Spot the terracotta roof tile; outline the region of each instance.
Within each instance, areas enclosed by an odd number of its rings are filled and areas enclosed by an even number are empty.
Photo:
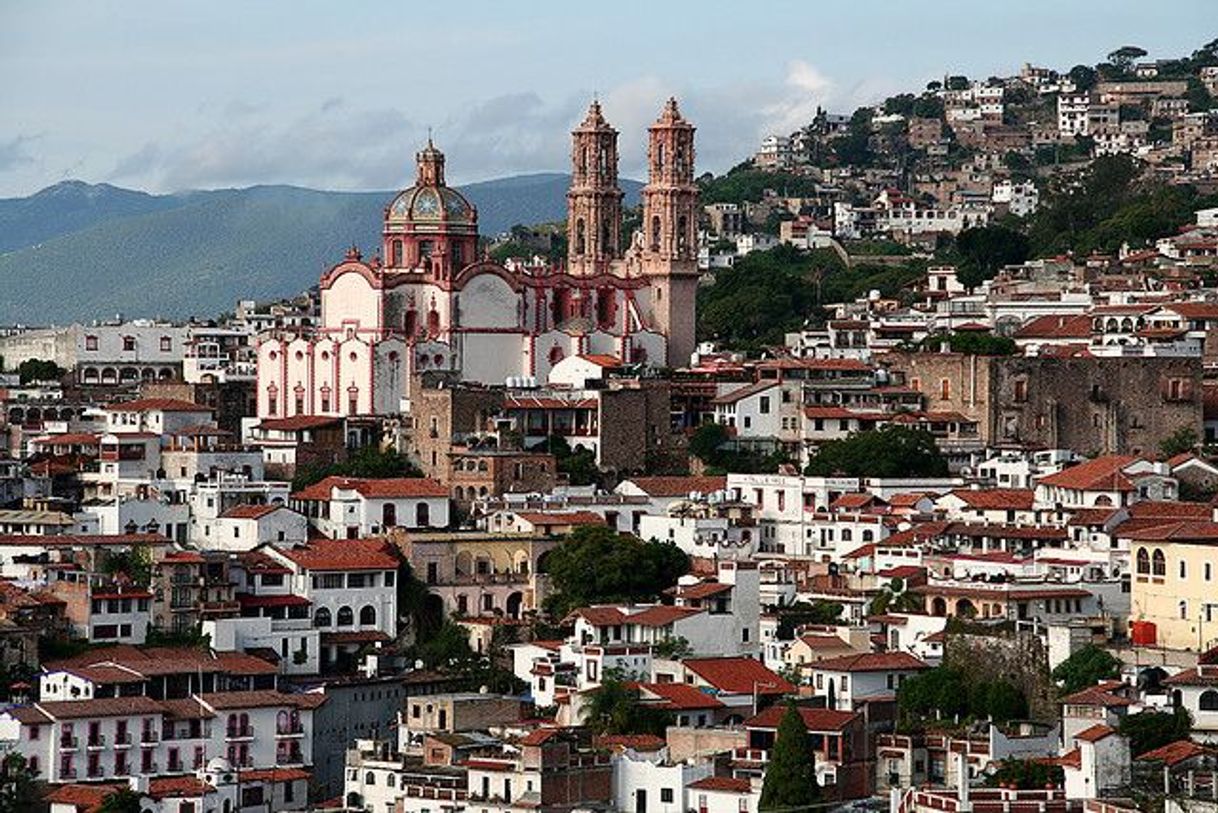
[[[410,477],[373,479],[330,476],[292,495],[292,499],[316,501],[328,501],[332,499],[334,490],[354,490],[366,499],[436,498],[449,496],[447,488],[437,480],[421,477]]]
[[[645,493],[653,497],[675,497],[687,495],[692,492],[711,493],[725,489],[727,480],[725,476],[652,476],[648,477],[635,477],[628,480]]]
[[[1131,491],[1135,488],[1129,477],[1124,474],[1123,470],[1141,458],[1130,455],[1106,455],[1068,467],[1059,472],[1042,477],[1037,481],[1037,485],[1045,485],[1085,491]]]
[[[659,698],[664,702],[656,705],[669,709],[682,710],[717,709],[725,705],[715,697],[694,686],[682,683],[642,683],[637,687],[645,696],[649,695]]]
[[[1188,739],[1173,742],[1142,754],[1135,758],[1140,761],[1150,761],[1161,762],[1170,767],[1187,760],[1200,756],[1218,756],[1218,750],[1205,746]]]
[[[858,718],[857,713],[829,709],[798,706],[796,708],[810,732],[826,732],[839,731]],[[743,725],[747,728],[777,729],[786,711],[785,705],[773,705],[751,718],[744,721]]]
[[[722,776],[710,776],[690,783],[686,786],[691,789],[700,790],[739,793],[747,793],[751,791],[751,782],[747,779]]]
[[[1033,506],[1034,491],[1030,489],[997,488],[989,489],[955,489],[948,494],[957,498],[970,507],[981,510],[1031,510]]]
[[[912,671],[930,669],[929,665],[917,658],[904,652],[888,652],[886,653],[863,653],[855,655],[847,655],[810,664],[810,668],[817,670],[851,672]]]
[[[1109,726],[1102,724],[1096,724],[1076,734],[1074,739],[1089,742],[1097,742],[1110,736],[1117,733],[1115,729]]]
[[[399,560],[392,545],[380,539],[336,540],[319,539],[291,547],[274,547],[275,551],[304,570],[389,570],[398,568]]]
[[[745,657],[719,657],[715,658],[689,658],[681,662],[684,667],[710,685],[723,692],[735,694],[751,694],[755,691],[761,695],[779,695],[791,692],[795,689],[789,682],[757,660]]]

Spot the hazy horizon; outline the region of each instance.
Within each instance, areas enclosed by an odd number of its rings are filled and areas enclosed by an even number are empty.
[[[916,91],[946,72],[979,77],[1015,73],[1024,61],[1061,69],[1097,62],[1118,45],[1138,44],[1156,58],[1185,55],[1213,37],[1213,2],[1190,0],[1173,5],[1171,13],[1132,0],[1062,4],[1039,0],[988,7],[984,16],[965,0],[893,5],[876,0],[828,10],[792,0],[748,8],[704,3],[648,4],[634,0],[591,9],[547,0],[522,8],[485,0],[419,10],[385,2],[340,6],[315,2],[255,5],[218,2],[198,6],[70,0],[27,3],[1,0],[0,22],[0,197],[21,197],[68,178],[158,193],[281,184],[333,191],[382,191],[408,184],[414,155],[430,128],[448,157],[449,181],[457,185],[533,172],[566,172],[569,132],[595,93],[621,135],[622,175],[641,177],[645,131],[668,95],[677,96],[687,117],[698,126],[698,171],[721,172],[751,153],[766,132],[789,132],[809,120],[817,106],[844,113],[897,92]]]

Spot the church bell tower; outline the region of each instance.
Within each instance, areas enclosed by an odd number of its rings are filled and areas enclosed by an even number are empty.
[[[593,101],[583,121],[572,132],[572,180],[568,195],[568,269],[571,274],[584,276],[608,271],[608,263],[621,257],[620,238],[623,194],[618,185],[618,132],[605,121],[598,101]]]
[[[698,195],[694,177],[694,127],[682,117],[675,99],[670,97],[656,121],[649,127],[648,182],[642,191],[643,225],[642,271],[651,283],[651,310],[657,326],[668,338],[668,366],[686,366],[695,348],[695,298],[698,281],[696,236]]]

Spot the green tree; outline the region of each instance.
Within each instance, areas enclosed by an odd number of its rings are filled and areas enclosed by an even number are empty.
[[[97,813],[141,813],[141,796],[135,791],[129,788],[122,788],[112,792],[105,797],[97,809]]]
[[[1114,679],[1120,675],[1121,662],[1106,650],[1093,644],[1088,644],[1071,655],[1055,667],[1051,677],[1060,684],[1063,693],[1070,694],[1102,681]]]
[[[664,639],[652,647],[653,655],[664,658],[682,660],[695,654],[688,640],[680,635]]]
[[[967,288],[971,290],[984,281],[990,279],[1005,265],[1023,263],[1028,259],[1030,250],[1028,238],[1021,232],[999,225],[964,229],[956,239],[956,248],[961,257],[958,279]]]
[[[330,464],[299,467],[292,483],[293,491],[299,491],[330,476],[377,479],[408,477],[421,477],[422,473],[407,457],[392,449],[383,449],[375,445],[360,447],[346,461]]]
[[[435,633],[424,638],[415,648],[417,657],[429,668],[450,667],[457,663],[470,659],[474,654],[469,644],[467,629],[460,624],[445,620]]]
[[[595,731],[602,734],[647,734],[663,736],[667,727],[672,724],[672,714],[640,702],[640,690],[629,685],[620,671],[611,669],[602,679],[601,685],[589,696],[582,711],[583,722]]]
[[[759,805],[759,811],[797,809],[815,804],[820,798],[820,790],[815,774],[814,753],[809,740],[808,730],[796,706],[789,702],[779,724],[776,738],[765,773]]]
[[[533,447],[533,451],[547,451],[555,456],[558,472],[567,476],[568,481],[572,486],[593,485],[598,481],[600,474],[593,451],[582,446],[572,449],[568,441],[560,435],[551,435],[543,442]]]
[[[1192,727],[1192,718],[1187,710],[1180,708],[1171,713],[1147,711],[1122,717],[1118,727],[1119,733],[1130,741],[1130,753],[1135,757],[1173,742],[1189,738]]]
[[[37,359],[28,359],[20,363],[17,370],[21,385],[28,384],[32,382],[45,382],[58,381],[66,372],[52,361]]]
[[[1026,790],[1042,789],[1051,783],[1059,787],[1064,783],[1064,772],[1060,766],[1045,765],[1044,763],[1029,759],[1008,758],[1002,761],[996,771],[986,779],[986,785],[996,787],[1001,785]]]
[[[821,445],[805,469],[806,474],[812,476],[884,477],[925,477],[942,476],[948,473],[947,462],[936,445],[933,436],[921,429],[913,429],[897,425],[889,425],[879,429],[854,433],[843,439],[830,441]]]
[[[841,603],[818,600],[812,602],[800,601],[782,607],[777,611],[779,620],[776,634],[779,640],[793,640],[795,628],[804,625],[829,625],[839,623],[844,607]]]
[[[689,453],[704,463],[711,463],[718,459],[719,449],[729,440],[729,434],[726,427],[716,422],[711,422],[701,425],[691,436],[688,447]]]
[[[1182,426],[1162,441],[1159,448],[1165,457],[1173,457],[1180,454],[1193,452],[1200,440],[1198,434],[1192,426]]]
[[[1096,83],[1098,78],[1096,70],[1089,66],[1080,64],[1075,66],[1068,72],[1067,76],[1074,84],[1078,92],[1085,92],[1090,90]]]
[[[1128,72],[1132,69],[1134,61],[1147,55],[1148,51],[1138,46],[1127,45],[1119,48],[1108,54],[1107,58],[1109,62],[1124,72]]]
[[[44,809],[41,799],[36,776],[23,755],[14,751],[6,751],[0,758],[0,813],[23,813]]]
[[[564,542],[549,553],[543,565],[555,592],[547,599],[547,608],[556,615],[563,616],[572,609],[600,603],[653,600],[689,570],[689,556],[669,542],[644,542],[637,538],[602,526],[583,526],[575,530]]]

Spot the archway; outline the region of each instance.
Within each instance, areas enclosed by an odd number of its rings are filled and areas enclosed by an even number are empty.
[[[509,594],[506,603],[506,612],[509,617],[515,619],[520,618],[523,601],[523,594],[519,591]]]
[[[968,598],[963,598],[956,601],[955,615],[960,618],[974,618],[977,614],[977,610],[974,604]]]
[[[942,597],[936,597],[932,600],[931,607],[931,614],[935,616],[946,616],[947,612],[947,605],[946,600]]]

